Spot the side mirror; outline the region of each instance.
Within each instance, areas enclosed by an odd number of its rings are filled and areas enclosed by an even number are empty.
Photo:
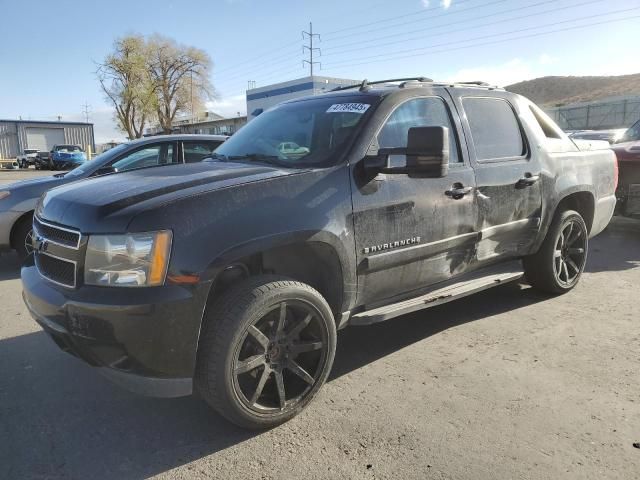
[[[448,174],[449,158],[449,129],[446,127],[439,126],[435,127],[415,127],[409,129],[408,134],[406,160],[407,169],[412,172],[431,178],[439,178],[444,177]]]
[[[449,128],[440,126],[435,127],[413,127],[408,130],[407,147],[393,148],[382,148],[378,150],[376,155],[367,156],[364,160],[364,168],[371,172],[393,174],[405,174],[427,178],[439,178],[444,177],[448,174],[449,162]],[[405,166],[390,166],[388,158],[392,155],[403,155],[407,158]]]

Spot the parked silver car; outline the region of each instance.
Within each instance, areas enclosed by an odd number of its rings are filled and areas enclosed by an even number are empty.
[[[122,172],[136,169],[199,161],[208,156],[229,137],[220,135],[168,135],[146,138],[119,145],[72,170],[54,175],[15,183],[0,188],[0,250],[16,249],[21,257],[26,257],[32,250],[32,217],[37,201],[43,193],[50,189],[67,183],[102,175]]]

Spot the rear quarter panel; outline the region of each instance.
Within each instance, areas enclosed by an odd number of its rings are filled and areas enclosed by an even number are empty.
[[[522,118],[527,124],[527,131],[532,148],[538,150],[541,166],[543,212],[540,233],[533,251],[538,249],[543,240],[561,201],[571,195],[580,192],[587,192],[594,198],[594,216],[589,236],[595,236],[605,228],[611,219],[615,205],[615,155],[605,142],[590,142],[581,149],[563,133],[557,138],[547,138],[529,107],[532,103],[520,96]]]

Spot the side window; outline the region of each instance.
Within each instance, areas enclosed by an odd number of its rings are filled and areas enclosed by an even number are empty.
[[[525,145],[517,118],[510,104],[505,100],[498,98],[485,98],[467,97],[462,100],[463,106],[467,116],[478,161],[494,159],[504,159],[524,156],[526,152]]]
[[[388,119],[378,135],[378,143],[380,148],[389,148],[406,147],[409,129],[414,127],[443,126],[449,128],[450,156],[449,163],[457,163],[461,161],[457,144],[456,132],[451,119],[448,108],[443,100],[437,96],[427,98],[417,98],[408,101],[397,108]]]
[[[185,141],[183,144],[184,163],[191,163],[198,162],[207,157],[211,156],[212,152],[223,142],[203,141]]]
[[[162,143],[149,145],[139,149],[115,161],[111,166],[120,172],[135,169],[175,163],[173,148],[173,143]]]

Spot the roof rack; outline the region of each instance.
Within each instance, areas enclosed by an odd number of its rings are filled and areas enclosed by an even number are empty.
[[[425,77],[410,77],[408,78],[402,78],[390,79],[373,81],[369,82],[366,78],[359,84],[350,85],[344,86],[340,86],[333,89],[330,91],[338,91],[350,89],[355,88],[359,88],[360,91],[367,91],[370,85],[381,84],[395,82],[400,82],[409,81],[413,80],[421,82],[433,82],[433,80],[429,78]]]
[[[454,82],[455,84],[468,85],[472,85],[489,87],[492,86],[488,83],[483,81],[465,81],[463,82]]]

